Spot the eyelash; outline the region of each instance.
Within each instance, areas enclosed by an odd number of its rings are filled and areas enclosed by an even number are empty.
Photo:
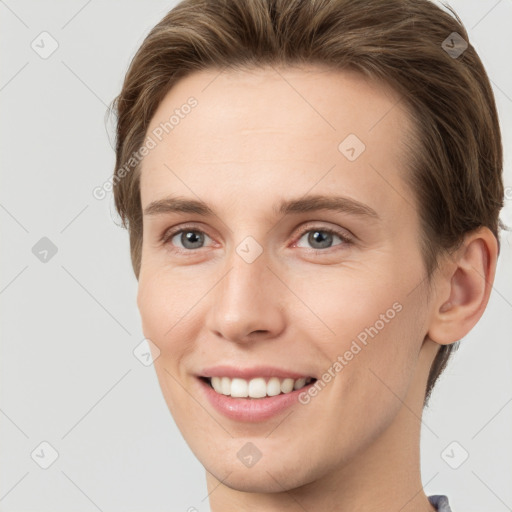
[[[332,249],[336,247],[349,245],[353,244],[353,240],[345,233],[335,229],[321,226],[308,226],[302,230],[296,239],[295,244],[307,233],[314,231],[318,231],[332,235],[337,235],[343,243],[324,249],[320,249],[308,248],[312,251],[319,253],[328,253]],[[203,234],[211,238],[208,234],[192,225],[190,226],[185,225],[178,228],[165,231],[161,237],[160,242],[165,245],[170,245],[170,242],[174,236],[183,232],[191,232]],[[194,255],[199,250],[205,248],[203,247],[196,249],[184,249],[177,247],[173,247],[171,251],[183,254]]]

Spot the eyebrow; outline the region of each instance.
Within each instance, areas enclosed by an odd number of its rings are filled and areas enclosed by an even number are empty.
[[[278,205],[274,206],[273,211],[275,215],[280,215],[297,214],[321,210],[327,210],[350,214],[351,215],[379,219],[377,212],[367,205],[353,199],[342,196],[318,195],[309,195],[309,196],[293,199],[282,200]],[[171,196],[151,202],[144,210],[143,214],[148,216],[173,213],[193,213],[207,217],[212,217],[217,215],[204,201]]]

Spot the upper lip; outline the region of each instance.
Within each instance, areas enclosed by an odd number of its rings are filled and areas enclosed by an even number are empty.
[[[258,377],[276,377],[281,379],[290,378],[295,379],[313,377],[312,374],[302,373],[277,367],[265,366],[255,366],[248,368],[235,367],[227,365],[220,365],[216,366],[208,367],[202,369],[198,375],[201,377],[219,377],[240,378],[248,380]]]

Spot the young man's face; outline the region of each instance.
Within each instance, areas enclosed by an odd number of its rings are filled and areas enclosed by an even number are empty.
[[[187,443],[210,474],[229,487],[249,491],[281,492],[333,475],[341,476],[354,464],[368,463],[368,456],[391,456],[377,451],[379,446],[395,446],[399,454],[404,429],[418,429],[427,375],[438,345],[425,340],[430,312],[426,297],[426,276],[420,248],[420,228],[415,198],[402,179],[406,172],[404,139],[412,129],[396,94],[351,72],[266,68],[246,72],[202,71],[182,79],[163,99],[147,132],[157,144],[142,161],[141,187],[144,234],[138,300],[145,335],[161,350],[155,366],[165,400]],[[255,370],[247,374],[250,392],[280,393],[270,398],[233,398],[221,392],[244,393],[244,382],[223,380],[219,394],[199,377],[240,377],[239,370]],[[213,213],[172,210],[171,198],[205,203]],[[302,389],[286,395],[286,376],[317,379]],[[316,209],[311,199],[321,195],[339,206],[334,209]],[[192,108],[184,107],[192,95],[197,101]],[[281,205],[292,205],[285,215],[280,212]]]

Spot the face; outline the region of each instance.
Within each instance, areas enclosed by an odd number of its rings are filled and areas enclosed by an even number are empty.
[[[371,82],[353,72],[310,68],[262,69],[222,72],[212,70],[197,72],[177,82],[158,107],[147,133],[157,143],[144,158],[141,170],[141,200],[143,211],[143,244],[138,299],[144,334],[161,351],[154,364],[165,400],[185,440],[208,472],[226,485],[239,490],[277,492],[309,483],[350,464],[393,423],[413,383],[429,320],[424,287],[425,270],[419,245],[420,226],[413,193],[405,186],[405,140],[412,129],[406,112],[398,105],[398,96],[384,85]]]

